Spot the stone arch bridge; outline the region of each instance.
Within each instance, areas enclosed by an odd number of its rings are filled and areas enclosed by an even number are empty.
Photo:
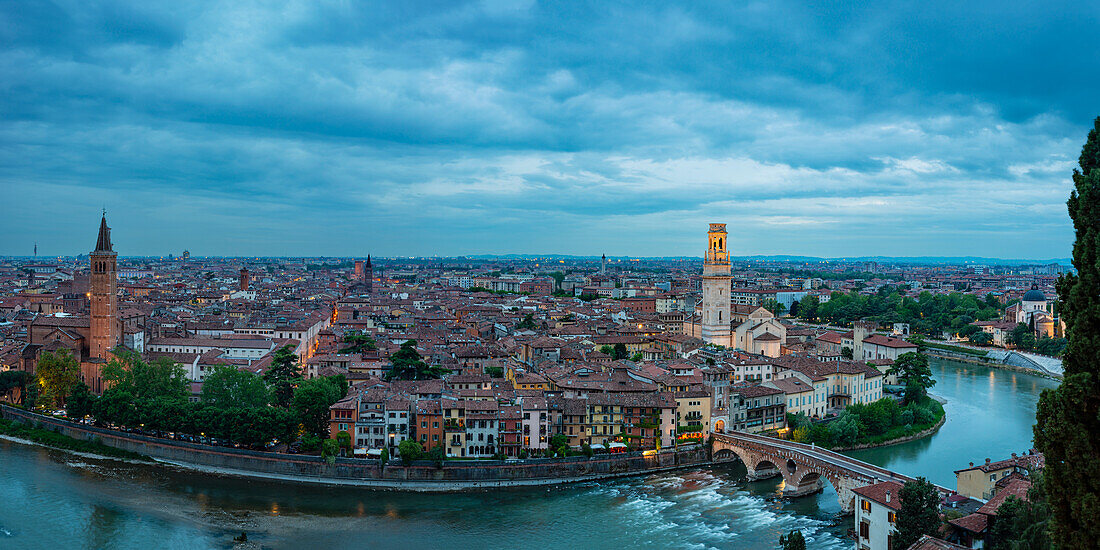
[[[883,481],[894,481],[902,484],[913,478],[815,446],[745,433],[712,433],[712,458],[717,462],[738,458],[745,464],[750,480],[763,479],[779,475],[783,477],[786,495],[794,497],[812,494],[822,489],[824,480],[828,480],[837,492],[840,504],[845,512],[853,512],[855,507],[855,488]],[[937,486],[942,496],[953,494],[953,490]]]

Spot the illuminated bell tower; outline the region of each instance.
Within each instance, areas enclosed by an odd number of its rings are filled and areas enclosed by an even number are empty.
[[[702,310],[701,337],[705,342],[726,346],[730,346],[730,308],[731,270],[727,242],[726,224],[710,223],[708,235],[708,247],[705,256],[702,280]]]

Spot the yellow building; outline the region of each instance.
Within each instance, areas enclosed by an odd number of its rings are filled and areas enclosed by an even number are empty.
[[[712,397],[707,390],[690,390],[689,391],[677,392],[673,394],[677,404],[676,417],[677,431],[681,439],[687,438],[692,439],[698,438],[705,439],[708,434],[711,423]]]
[[[988,500],[993,496],[995,486],[997,482],[1013,473],[1028,475],[1028,470],[1043,466],[1043,455],[1030,450],[1029,453],[1019,456],[1014,452],[1011,458],[993,462],[988,457],[983,464],[975,465],[972,461],[969,467],[955,471],[957,482],[957,492],[975,499]]]

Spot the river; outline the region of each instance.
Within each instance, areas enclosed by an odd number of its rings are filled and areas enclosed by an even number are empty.
[[[778,497],[780,479],[746,483],[740,463],[596,483],[533,489],[515,489],[440,495],[399,493],[307,486],[210,476],[183,470],[81,458],[57,451],[0,440],[0,549],[74,548],[176,548],[192,550],[235,547],[232,538],[245,531],[253,548],[399,547],[464,549],[541,548],[774,548],[780,534],[800,528],[813,548],[851,548],[844,536],[849,524],[836,521],[840,508],[830,486],[818,495],[788,501]],[[935,436],[901,445],[850,452],[852,456],[912,475],[923,475],[942,485],[954,487],[954,470],[988,457],[995,460],[1029,449],[1035,406],[1040,391],[1057,383],[1044,378],[932,358],[931,363],[937,383],[932,392],[946,399],[948,420]]]

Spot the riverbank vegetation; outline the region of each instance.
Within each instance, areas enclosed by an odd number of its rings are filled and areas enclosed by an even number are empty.
[[[846,448],[865,445],[876,445],[911,436],[934,427],[945,415],[942,405],[933,399],[926,397],[922,401],[903,406],[894,398],[884,398],[868,404],[855,404],[848,407],[831,421],[813,422],[803,413],[788,415],[788,424],[792,431],[790,436],[793,441],[829,448]]]
[[[888,374],[893,375],[904,385],[903,402],[889,396],[867,404],[858,403],[847,406],[833,421],[813,423],[804,413],[788,414],[788,426],[792,429],[791,438],[797,442],[810,443],[829,448],[846,448],[865,445],[872,446],[911,436],[934,427],[944,418],[945,412],[941,404],[928,396],[928,389],[935,385],[926,355],[916,352],[909,352],[898,357]]]
[[[123,459],[151,461],[149,457],[136,453],[108,446],[96,441],[88,441],[76,439],[56,432],[5,419],[0,419],[0,434],[29,441],[53,448]]]
[[[289,346],[276,351],[271,367],[263,377],[229,367],[217,368],[206,377],[200,400],[192,402],[189,382],[182,368],[170,360],[145,361],[138,354],[121,349],[114,351],[114,357],[102,370],[108,389],[99,397],[93,395],[85,384],[68,375],[72,361],[69,355],[44,353],[39,365],[40,376],[17,380],[11,376],[5,378],[6,389],[22,388],[23,406],[31,410],[65,405],[64,415],[78,421],[93,419],[97,425],[188,441],[266,449],[277,443],[289,444],[300,440],[306,451],[321,451],[328,436],[328,410],[331,405],[346,395],[349,386],[343,376],[303,379],[296,357]],[[44,438],[54,437],[39,433]]]

